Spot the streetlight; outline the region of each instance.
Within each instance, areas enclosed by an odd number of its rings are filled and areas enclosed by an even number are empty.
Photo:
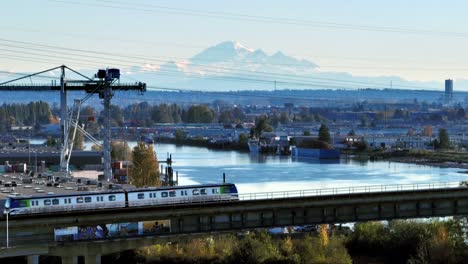
[[[18,208],[14,208],[12,209],[5,207],[4,213],[6,214],[6,248],[9,248],[9,215],[10,213],[18,210]]]

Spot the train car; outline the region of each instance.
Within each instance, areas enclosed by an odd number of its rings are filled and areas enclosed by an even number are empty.
[[[111,192],[94,192],[65,194],[60,194],[37,196],[8,197],[5,203],[5,213],[9,213],[10,215],[31,214],[36,214],[53,212],[68,211],[92,209],[118,208],[126,206],[126,193],[123,191],[113,191]]]
[[[192,186],[179,186],[156,188],[135,189],[127,191],[128,201],[128,206],[140,206],[157,205],[181,203],[187,203],[217,201],[238,200],[238,193],[236,185],[227,183],[225,184],[194,185]]]
[[[8,197],[5,203],[5,209],[4,214],[14,215],[29,214],[36,214],[56,212],[62,212],[85,210],[93,210],[113,208],[121,208],[129,206],[140,206],[157,205],[181,203],[208,202],[238,200],[238,192],[235,184],[211,184],[207,185],[179,186],[170,187],[151,188],[102,192],[84,192],[68,194],[59,194],[36,196],[30,196]]]

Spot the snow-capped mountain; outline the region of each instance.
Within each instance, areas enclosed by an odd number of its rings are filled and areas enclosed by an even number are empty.
[[[170,61],[161,65],[152,65],[148,64],[141,66],[139,70],[132,69],[136,74],[139,72],[148,72],[164,74],[181,74],[192,77],[201,77],[210,78],[224,76],[235,76],[249,74],[254,74],[259,72],[274,73],[303,74],[314,72],[318,66],[314,63],[309,61],[288,56],[279,51],[270,55],[260,49],[255,50],[247,47],[238,42],[229,41],[225,41],[202,51],[187,60],[177,61]]]
[[[276,72],[280,71],[295,72],[303,72],[312,71],[318,66],[310,61],[293,58],[279,51],[272,55],[269,55],[260,49],[255,50],[247,47],[238,42],[226,41],[202,51],[191,58],[190,61],[193,65],[202,65],[218,66],[221,68],[238,69],[256,71],[271,71]]]
[[[203,50],[189,59],[168,62],[156,65],[148,64],[134,67],[130,73],[132,78],[140,80],[154,86],[172,87],[178,89],[205,90],[216,90],[220,91],[233,90],[253,90],[257,89],[270,90],[274,88],[283,89],[325,89],[390,88],[390,80],[393,84],[393,88],[414,89],[408,86],[428,87],[434,89],[433,87],[444,87],[438,82],[411,82],[396,76],[368,77],[364,76],[354,76],[345,72],[327,72],[321,71],[318,65],[313,62],[288,55],[280,51],[270,54],[260,49],[250,48],[238,42],[226,41]]]
[[[212,47],[210,47],[197,54],[191,58],[191,61],[214,62],[237,61],[241,61],[253,54],[254,50],[251,49],[244,46],[238,42],[226,41]]]

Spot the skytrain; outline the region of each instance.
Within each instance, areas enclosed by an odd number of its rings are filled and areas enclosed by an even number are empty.
[[[84,192],[65,194],[59,194],[35,196],[8,197],[5,203],[5,207],[4,214],[14,215],[37,214],[90,210],[147,206],[154,206],[172,204],[197,203],[225,201],[234,201],[239,199],[237,188],[234,184],[227,183],[223,184],[215,184],[184,186],[178,186],[155,188],[146,188],[126,190],[95,192]]]

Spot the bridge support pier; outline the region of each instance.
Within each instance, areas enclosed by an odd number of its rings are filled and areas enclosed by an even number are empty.
[[[61,258],[62,260],[62,264],[78,264],[78,256],[63,256]]]
[[[39,255],[29,255],[31,256],[27,256],[27,263],[30,264],[39,264]]]
[[[87,264],[101,264],[101,255],[85,255],[84,258],[84,263]]]

